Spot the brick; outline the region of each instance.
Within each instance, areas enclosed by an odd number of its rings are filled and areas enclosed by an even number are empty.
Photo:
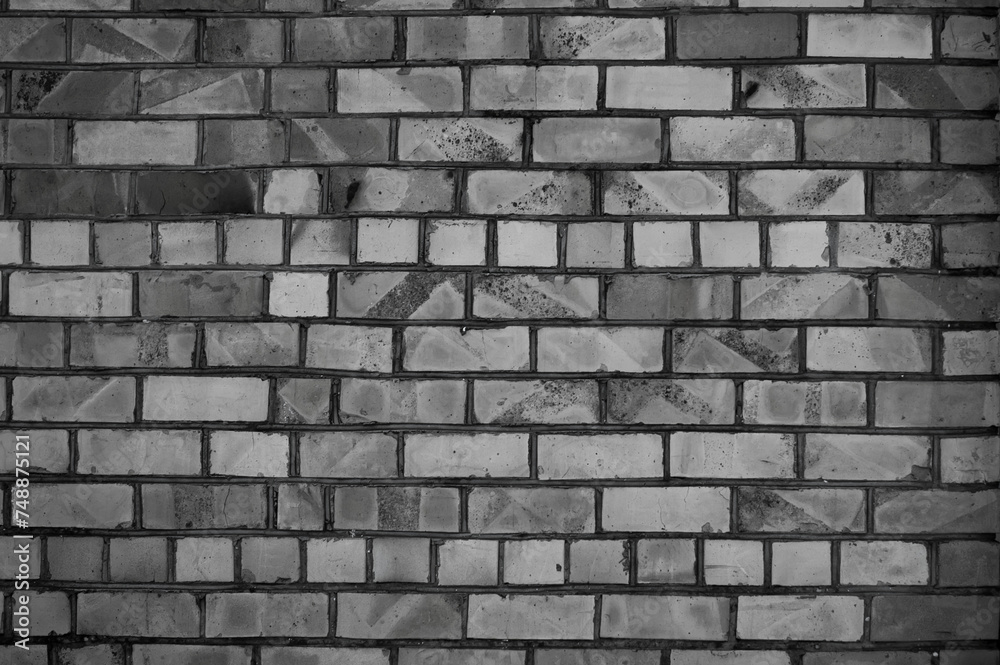
[[[732,309],[732,280],[725,276],[710,276],[676,277],[672,275],[614,275],[611,279],[607,294],[607,319],[617,320],[694,319],[715,320],[731,318]]]
[[[595,600],[593,596],[514,595],[505,597],[496,595],[474,594],[469,597],[468,633],[470,638],[491,639],[586,639],[592,637]]]
[[[743,532],[833,533],[844,532],[863,532],[865,523],[865,495],[861,490],[843,489],[784,489],[741,488],[738,493],[738,529]]]
[[[864,384],[857,382],[834,381],[820,382],[748,381],[744,384],[744,420],[749,423],[768,424],[793,424],[862,425],[866,423],[866,401]]]
[[[48,119],[12,119],[0,123],[0,156],[11,163],[56,164],[63,163],[68,152],[67,147],[68,121]]]
[[[330,313],[329,278],[326,274],[309,272],[294,273],[290,272],[277,272],[270,275],[269,314],[278,317],[327,317]]]
[[[152,63],[193,62],[195,58],[195,43],[197,39],[196,21],[188,19],[151,19],[137,18],[115,19],[96,19],[78,18],[73,21],[71,59],[75,62],[92,63],[144,62]]]
[[[404,352],[403,365],[405,369],[417,371],[506,371],[527,370],[529,366],[529,335],[527,327],[484,328],[432,327],[408,326],[404,332]]]
[[[772,569],[772,584],[776,586],[820,586],[829,585],[831,581],[831,543],[816,541],[792,541],[790,542],[773,542],[771,559]]]
[[[784,319],[815,318],[858,319],[867,317],[868,301],[864,281],[848,275],[833,274],[793,275],[767,274],[743,280],[741,292],[741,314],[743,319],[757,319],[780,318]]]
[[[875,196],[875,211],[879,214],[941,215],[950,214],[990,214],[1000,210],[1000,200],[996,193],[997,186],[995,176],[984,173],[953,171],[944,172],[926,171],[909,171],[905,172],[889,172],[876,174],[874,182]]]
[[[672,161],[694,161],[698,162],[719,161],[790,161],[794,159],[795,149],[795,128],[791,120],[780,118],[762,118],[742,117],[720,118],[696,117],[670,119],[670,155]]]
[[[130,3],[123,0],[13,0],[10,4],[10,9],[33,10],[70,10],[87,11],[91,10],[112,11],[124,11],[130,9]]]
[[[1000,149],[1000,131],[993,122],[987,121],[964,119],[943,119],[939,122],[941,162],[949,164],[997,164]]]
[[[790,328],[761,329],[708,328],[677,328],[672,331],[673,371],[698,373],[743,372],[747,373],[768,372],[788,373],[798,371],[798,350],[799,344],[797,330]]]
[[[431,273],[394,271],[396,272],[350,272],[337,274],[336,313],[338,317],[381,319],[460,319],[464,311],[465,289],[463,275],[441,272]]]
[[[929,331],[919,329],[889,328],[820,327],[807,329],[807,367],[814,370],[827,371],[907,372],[926,372],[931,370],[931,339]]]
[[[29,225],[31,230],[30,247],[31,262],[42,266],[87,265],[90,261],[90,230],[87,222],[72,222],[48,221],[44,222],[33,222]]]
[[[422,10],[441,9],[456,9],[456,0],[343,0],[342,7],[345,11],[364,11],[391,12],[399,10],[407,10],[418,9]]]
[[[274,477],[288,476],[289,452],[288,436],[277,433],[226,431],[211,432],[209,440],[210,464],[211,475]]]
[[[242,581],[250,583],[285,583],[299,580],[299,540],[291,538],[244,538],[241,542],[241,569],[240,574]]]
[[[337,74],[337,110],[342,113],[377,113],[455,111],[462,110],[462,83],[459,69],[455,67],[417,67],[397,70],[393,69],[338,69]]]
[[[507,318],[514,319],[537,318],[559,318],[582,319],[595,318],[598,313],[598,281],[595,277],[529,274],[491,275],[475,275],[473,286],[473,313],[476,318]]]
[[[379,118],[295,118],[291,120],[289,138],[290,150],[289,157],[292,162],[366,162],[384,161],[389,158],[389,121]]]
[[[72,326],[70,364],[76,366],[105,367],[192,367],[196,332],[193,324],[148,324],[144,326],[133,324],[80,324]]]
[[[796,15],[779,13],[759,14],[724,14],[714,14],[679,16],[676,25],[677,54],[679,59],[699,59],[770,58],[793,57],[799,52],[798,21]]]
[[[148,376],[144,381],[143,418],[147,420],[226,421],[262,421],[266,419],[268,402],[268,383],[263,379],[244,377],[214,377]]]
[[[697,578],[695,541],[681,538],[657,539],[645,539],[638,540],[637,555],[637,578],[639,583],[678,584],[694,584]]]
[[[670,476],[675,477],[704,478],[794,478],[795,438],[788,434],[754,433],[743,432],[735,434],[707,432],[676,432],[670,435]]]
[[[205,613],[206,617],[205,632],[207,637],[257,637],[274,636],[322,637],[328,635],[328,595],[319,593],[210,593],[206,598]]]
[[[729,180],[724,171],[652,171],[636,172],[614,171],[604,175],[603,205],[606,214],[623,215],[715,215],[728,214],[730,194]]]
[[[12,202],[12,211],[17,214],[48,216],[63,215],[110,216],[126,214],[128,174],[117,172],[104,172],[67,170],[51,171],[38,169],[14,171],[10,191]]]
[[[225,170],[212,172],[202,171],[140,172],[136,177],[136,197],[138,213],[143,215],[236,214],[253,213],[257,211],[257,194],[259,187],[259,178],[256,172]]]
[[[94,265],[117,266],[145,266],[150,264],[152,259],[151,232],[151,224],[143,222],[113,222],[94,224]]]
[[[93,114],[106,116],[121,115],[131,112],[134,94],[133,73],[126,71],[74,71],[22,70],[12,74],[12,109],[17,113],[54,114]]]
[[[852,64],[790,65],[776,66],[751,66],[742,68],[741,75],[743,84],[742,105],[748,108],[827,108],[862,107],[866,105],[866,78],[864,66],[860,63]]]
[[[755,222],[742,222],[729,221],[725,222],[702,222],[699,226],[702,259],[701,264],[706,267],[755,267],[760,265],[760,255],[759,224]]]
[[[438,583],[444,585],[490,585],[498,583],[498,560],[499,542],[494,540],[445,540],[438,549],[439,570],[438,575]]]
[[[467,212],[481,214],[587,215],[591,213],[591,182],[586,173],[542,171],[491,170],[487,171],[473,171],[467,174],[467,199],[464,206]]]
[[[31,492],[31,524],[38,527],[67,527],[91,529],[114,529],[131,526],[133,519],[132,503],[133,491],[131,486],[118,484],[50,484],[34,483]]]
[[[882,109],[971,110],[985,110],[997,106],[997,75],[996,68],[937,65],[879,65],[875,70],[876,83],[875,92],[875,107]]]
[[[308,330],[308,338],[306,350],[306,366],[324,368],[376,372],[387,372],[391,370],[392,362],[392,334],[390,328],[361,326],[313,325]]]
[[[741,596],[738,600],[737,637],[745,639],[812,640],[849,642],[861,639],[864,620],[863,598],[853,596]]]
[[[995,59],[997,55],[997,21],[987,16],[972,16],[954,15],[946,17],[941,36],[941,53],[945,57]]]
[[[808,18],[807,43],[807,56],[814,57],[899,58],[928,59],[932,57],[933,45],[931,17],[925,15],[857,14],[811,14]]]
[[[263,527],[266,513],[263,487],[248,485],[179,485],[151,484],[142,487],[143,526],[148,529],[213,529]]]
[[[398,152],[401,161],[507,162],[520,161],[522,141],[522,121],[518,119],[488,118],[402,118],[399,125]]]
[[[334,498],[334,527],[338,529],[375,529],[385,531],[438,531],[457,532],[459,522],[459,494],[456,488],[428,487],[367,487],[337,487]]]
[[[680,532],[729,532],[729,520],[730,492],[728,488],[703,487],[614,487],[604,489],[602,525],[605,531]]]
[[[40,17],[5,18],[0,31],[4,45],[0,51],[0,62],[60,62],[65,60],[66,54],[66,19]]]
[[[311,432],[301,434],[299,438],[299,458],[303,476],[342,478],[360,477],[375,478],[396,476],[396,440],[390,436],[378,433],[334,432]]]
[[[56,662],[60,665],[89,665],[95,662],[102,662],[120,665],[125,662],[124,646],[114,645],[94,645],[92,646],[70,647],[62,647],[55,651]],[[35,653],[45,656],[47,652],[36,648]]]
[[[875,596],[872,600],[872,620],[871,633],[873,641],[930,641],[991,639],[998,631],[998,616],[995,610],[995,601],[985,596],[961,597],[957,596],[901,595]],[[967,621],[970,616],[984,617],[974,622]]]
[[[572,224],[567,227],[566,242],[566,267],[605,268],[623,268],[625,263],[625,224],[606,222]]]
[[[941,438],[941,476],[943,482],[969,483],[974,482],[1000,482],[1000,441],[995,437],[963,437],[961,438]]]
[[[32,608],[36,613],[37,619],[32,622],[32,628],[42,635],[64,635],[71,632],[71,616],[70,601],[68,595],[62,592],[39,592],[31,597]]]
[[[330,420],[330,404],[331,384],[327,379],[289,378],[277,380],[276,398],[278,411],[277,420],[282,423],[328,424]]]
[[[329,212],[444,212],[452,210],[454,205],[455,171],[440,169],[336,168],[330,170],[330,191]]]
[[[540,19],[540,44],[543,57],[555,59],[593,59],[662,60],[665,56],[665,21],[660,18],[642,18],[575,16],[551,16]]]
[[[764,547],[762,541],[732,540],[712,539],[704,542],[704,560],[705,582],[709,585],[762,585],[764,577]]]
[[[232,271],[222,272],[150,271],[139,274],[139,312],[146,317],[171,316],[217,316],[221,313],[230,316],[250,316],[261,313],[263,297],[263,276],[259,273]]]
[[[625,540],[579,540],[570,542],[570,568],[569,581],[573,583],[596,584],[623,584],[628,582],[629,575],[627,565],[630,558]]]
[[[102,577],[103,539],[96,537],[71,537],[51,536],[46,539],[47,556],[51,580],[101,581]],[[29,561],[30,579],[36,579],[41,569],[39,564],[40,550],[32,547]],[[12,579],[14,575],[6,573],[2,576],[6,579]],[[10,538],[7,542],[13,544],[14,540]],[[4,551],[14,551],[12,547]]]
[[[443,665],[461,665],[461,663],[470,662],[480,663],[484,665],[523,665],[525,659],[524,652],[495,649],[462,649],[400,648],[399,653],[399,665],[419,665],[428,661]]]
[[[295,59],[300,62],[368,61],[391,59],[394,42],[394,28],[390,18],[359,17],[324,17],[320,18],[298,18],[294,22]]]
[[[628,424],[731,424],[734,420],[735,398],[734,386],[732,380],[714,379],[611,379],[608,383],[608,422]]]
[[[176,550],[176,576],[178,581],[195,582],[231,582],[233,578],[233,540],[226,538],[182,538],[177,541]]]
[[[804,472],[805,478],[820,478],[828,480],[930,480],[930,441],[925,437],[890,435],[818,434],[806,434]]]
[[[284,154],[285,132],[283,124],[278,120],[228,119],[207,119],[203,121],[204,128],[203,151],[204,163],[209,166],[238,166],[279,162],[283,160]]]
[[[265,191],[263,202],[263,212],[268,213],[315,214],[321,211],[321,179],[315,170],[307,169],[283,169],[268,172],[264,183]]]
[[[359,639],[457,639],[461,637],[461,596],[449,594],[386,594],[342,593],[337,596],[338,605],[336,629],[336,636]]]
[[[323,486],[304,484],[288,484],[279,486],[278,491],[277,514],[277,528],[287,530],[304,530],[317,531],[322,529],[325,523],[324,490]]]
[[[546,111],[574,111],[596,109],[598,80],[598,69],[593,66],[551,66],[530,67],[510,65],[487,65],[473,67],[470,86],[470,107],[474,110],[523,110]]]
[[[0,365],[7,367],[58,367],[63,365],[64,339],[64,328],[57,323],[33,322],[19,322],[15,323],[0,324],[0,341],[2,345],[0,352]]]
[[[556,423],[581,424],[597,422],[599,408],[598,387],[596,381],[580,380],[529,380],[519,381],[497,380],[477,380],[474,384],[474,414],[477,421],[481,423],[502,425],[540,423]]]
[[[179,222],[177,223],[162,223],[157,225],[158,246],[160,263],[164,265],[208,265],[216,263],[218,256],[216,232],[216,224],[196,222],[192,223]]]
[[[662,348],[663,344],[663,331],[651,328],[622,328],[602,327],[568,328],[560,327],[539,329],[537,340],[538,370],[545,372],[658,372],[663,366]]]
[[[676,665],[720,665],[724,664],[737,665],[756,663],[763,665],[787,665],[790,661],[789,656],[786,652],[757,650],[717,651],[699,651],[673,650],[671,654],[672,662]]]
[[[249,665],[251,656],[251,648],[235,646],[186,645],[168,644],[136,644],[132,650],[132,660],[137,665],[168,665],[172,663],[179,665],[194,665],[205,660],[209,660],[220,665]]]
[[[206,21],[203,52],[203,59],[209,62],[281,62],[283,54],[283,26],[279,19],[210,19]]]
[[[83,635],[165,637],[197,637],[199,612],[193,595],[185,593],[123,592],[106,592],[81,593],[77,598],[77,632]]]
[[[927,120],[915,118],[868,118],[849,116],[806,116],[805,125],[805,159],[814,160],[848,162],[931,162],[930,124]]]
[[[885,319],[922,318],[929,320],[951,320],[982,321],[995,319],[1000,291],[1000,284],[993,278],[937,277],[933,280],[921,275],[902,275],[880,278],[877,296],[877,308],[878,316]]]
[[[728,599],[710,596],[632,595],[603,595],[600,621],[600,637],[607,638],[702,640],[723,640],[728,632],[729,618]]]
[[[333,86],[330,72],[325,69],[278,69],[272,70],[272,83],[270,104],[273,111],[300,113],[328,113],[330,105],[330,91]]]
[[[993,383],[981,382],[902,382],[884,381],[876,384],[876,426],[889,427],[945,427],[996,426],[1000,417],[1000,394]]]
[[[307,568],[306,577],[309,582],[344,583],[357,583],[365,581],[365,569],[366,565],[365,540],[360,538],[327,538],[308,540],[306,546]]]
[[[284,366],[297,364],[299,328],[296,324],[284,323],[210,323],[205,326],[205,346],[207,359],[209,366]]]
[[[539,435],[536,446],[539,479],[634,478],[661,478],[663,474],[663,446],[660,436],[649,434],[621,434],[617,435]]]
[[[942,586],[956,587],[961,586],[996,586],[1000,580],[1000,569],[998,569],[998,556],[1000,549],[996,543],[963,540],[940,543],[938,552],[939,582]]]
[[[841,583],[851,585],[927,585],[929,580],[927,547],[922,544],[897,541],[847,541],[841,544]]]
[[[952,268],[975,267],[979,266],[988,267],[1000,262],[1000,231],[992,223],[971,223],[965,224],[949,225],[942,228],[942,239],[943,251],[942,262],[945,267]]]
[[[528,57],[528,18],[521,16],[467,16],[463,17],[413,17],[407,21],[406,52],[409,60],[488,59],[523,59]]]
[[[715,68],[684,66],[634,67],[612,66],[607,68],[607,96],[609,108],[672,110],[726,110],[732,108],[732,70],[727,68]]]
[[[114,475],[199,475],[201,471],[201,446],[200,433],[195,430],[128,430],[97,429],[77,431],[77,472],[83,474]]]
[[[229,264],[281,264],[283,224],[281,219],[234,219],[223,222],[223,228],[225,236],[224,261]]]
[[[69,433],[65,430],[25,430],[19,433],[30,437],[30,450],[31,454],[27,468],[31,472],[65,473],[69,472],[70,462]],[[4,456],[4,461],[0,463],[0,473],[14,474],[18,458],[15,454],[17,447],[16,434],[8,431],[0,439],[0,449]]]
[[[7,265],[20,264],[23,260],[23,237],[24,231],[27,225],[25,223],[13,221],[0,221],[0,263]]]
[[[75,273],[49,272],[15,272],[10,277],[10,314],[18,315],[76,317],[102,317],[129,316],[132,312],[132,288],[129,274],[116,272],[96,272],[83,275]]]
[[[263,107],[263,71],[254,69],[166,69],[162,70],[144,70],[140,72],[139,113],[158,115],[189,114],[259,114]]]
[[[515,585],[557,585],[564,583],[564,570],[566,554],[566,543],[562,540],[517,540],[504,542],[504,563],[503,578],[504,584]],[[479,629],[488,632],[496,629],[488,626],[480,626]],[[482,623],[487,623],[491,620],[484,615]],[[484,614],[490,613],[484,609]]]
[[[859,215],[864,213],[864,201],[865,185],[860,171],[816,170],[795,170],[780,170],[740,171],[738,180],[740,213],[750,215]]]
[[[491,488],[473,488],[468,497],[468,520],[470,532],[474,534],[518,533],[593,533],[595,529],[595,500],[593,490],[588,488],[560,488],[542,487],[520,488],[489,487]]]
[[[497,262],[499,266],[536,267],[556,267],[559,261],[558,236],[558,227],[555,223],[513,220],[498,220],[497,225]]]
[[[182,10],[203,10],[227,12],[248,11],[256,8],[258,3],[248,0],[140,0],[138,7],[142,11],[167,10],[177,11]]]
[[[1000,333],[994,330],[975,331],[947,331],[942,333],[944,374],[949,375],[978,374],[996,374],[1000,369]]]
[[[570,162],[658,163],[661,155],[661,122],[655,118],[547,118],[539,120],[533,127],[533,161],[538,162]]]
[[[897,224],[891,223],[841,222],[832,226],[830,235],[836,251],[838,265],[842,267],[916,267],[929,268],[931,264],[932,245],[931,228],[925,224]]]
[[[135,379],[131,377],[43,376],[14,377],[12,398],[13,418],[17,420],[52,422],[133,422],[136,396]]]
[[[430,540],[410,538],[380,538],[373,541],[373,578],[375,582],[393,582],[426,583],[430,577]]]
[[[405,435],[404,458],[403,463],[406,477],[527,477],[529,473],[528,438],[526,434],[514,433],[498,433],[454,434],[450,433],[428,434],[414,433]]]
[[[349,220],[324,219],[295,219],[292,223],[290,238],[290,261],[292,265],[343,265],[350,263],[351,243],[351,224]]]
[[[464,421],[465,401],[465,382],[454,380],[418,380],[402,379],[384,380],[351,378],[342,380],[340,390],[340,415],[343,422],[352,423],[374,422],[397,423],[411,422],[418,423],[460,423]]]
[[[908,491],[880,490],[875,493],[874,529],[876,533],[978,533],[995,532],[999,520],[996,508],[999,498],[996,491],[990,490],[972,492],[932,490],[914,490]]]

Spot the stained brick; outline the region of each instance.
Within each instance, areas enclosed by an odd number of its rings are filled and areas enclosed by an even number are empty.
[[[311,432],[301,434],[299,440],[299,458],[302,471],[300,475],[307,477],[324,477],[341,478],[364,477],[374,478],[383,477],[395,477],[397,464],[395,439],[388,435],[376,433],[357,433]]]
[[[80,594],[77,600],[77,631],[84,635],[98,635],[143,637],[196,637],[198,633],[198,612],[194,596],[186,593],[123,592],[114,593],[98,592]]]
[[[780,118],[733,117],[729,118],[679,117],[670,119],[670,155],[672,161],[694,161],[698,162],[721,161],[745,162],[750,161],[793,161],[795,153],[795,128],[791,120]]]
[[[507,65],[489,65],[472,68],[470,88],[471,92],[470,103],[473,110],[523,110],[550,111],[595,109],[597,101],[598,72],[595,66],[552,66],[530,67]]]
[[[589,17],[575,16],[552,16],[542,18],[540,24],[540,39],[542,52],[545,57],[556,59],[600,59],[657,60],[665,58],[665,21],[660,18]]]
[[[197,33],[196,21],[189,19],[92,19],[80,18],[73,21],[71,58],[74,62],[97,63],[130,62],[194,62]]]
[[[996,508],[1000,497],[995,490],[972,491],[912,490],[892,490],[886,489],[875,492],[874,528],[876,533],[983,533],[995,531],[1000,519]]]
[[[862,490],[846,489],[785,489],[740,488],[737,498],[739,531],[747,532],[828,533],[861,532],[865,530],[865,495]]]
[[[612,276],[608,290],[608,319],[616,320],[695,319],[717,320],[732,318],[732,280],[727,276],[701,276],[676,278],[672,275],[620,275]]]
[[[867,103],[865,66],[861,63],[839,64],[749,66],[742,69],[742,105],[748,108],[824,108],[863,107]]]
[[[301,18],[294,20],[295,59],[301,62],[370,61],[389,58],[392,54],[394,38],[394,31],[391,19],[387,18],[351,17],[325,17],[321,18]]]

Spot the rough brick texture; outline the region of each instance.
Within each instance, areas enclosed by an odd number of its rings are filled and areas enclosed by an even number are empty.
[[[997,665],[1000,604],[1000,257],[996,0],[0,0],[0,506],[0,664],[15,665]],[[28,527],[11,518],[21,499],[15,435],[30,436]],[[31,650],[18,649],[19,574],[30,582]],[[25,532],[35,536],[26,563],[14,552]]]

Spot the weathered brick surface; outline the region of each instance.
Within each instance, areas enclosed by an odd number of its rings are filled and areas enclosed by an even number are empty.
[[[467,665],[997,665],[1000,485],[1000,285],[996,0],[0,0],[0,506],[0,663],[14,665]],[[31,651],[17,648],[19,593],[30,593]],[[17,435],[32,442],[26,466]]]

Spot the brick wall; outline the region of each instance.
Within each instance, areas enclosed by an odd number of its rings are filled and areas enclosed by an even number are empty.
[[[576,664],[689,665],[997,665],[1000,443],[997,133],[997,0],[0,0],[1,481],[5,514],[0,535],[3,663],[39,665]],[[19,535],[30,533],[31,651],[15,648]],[[31,437],[29,529],[16,526],[15,433]]]

